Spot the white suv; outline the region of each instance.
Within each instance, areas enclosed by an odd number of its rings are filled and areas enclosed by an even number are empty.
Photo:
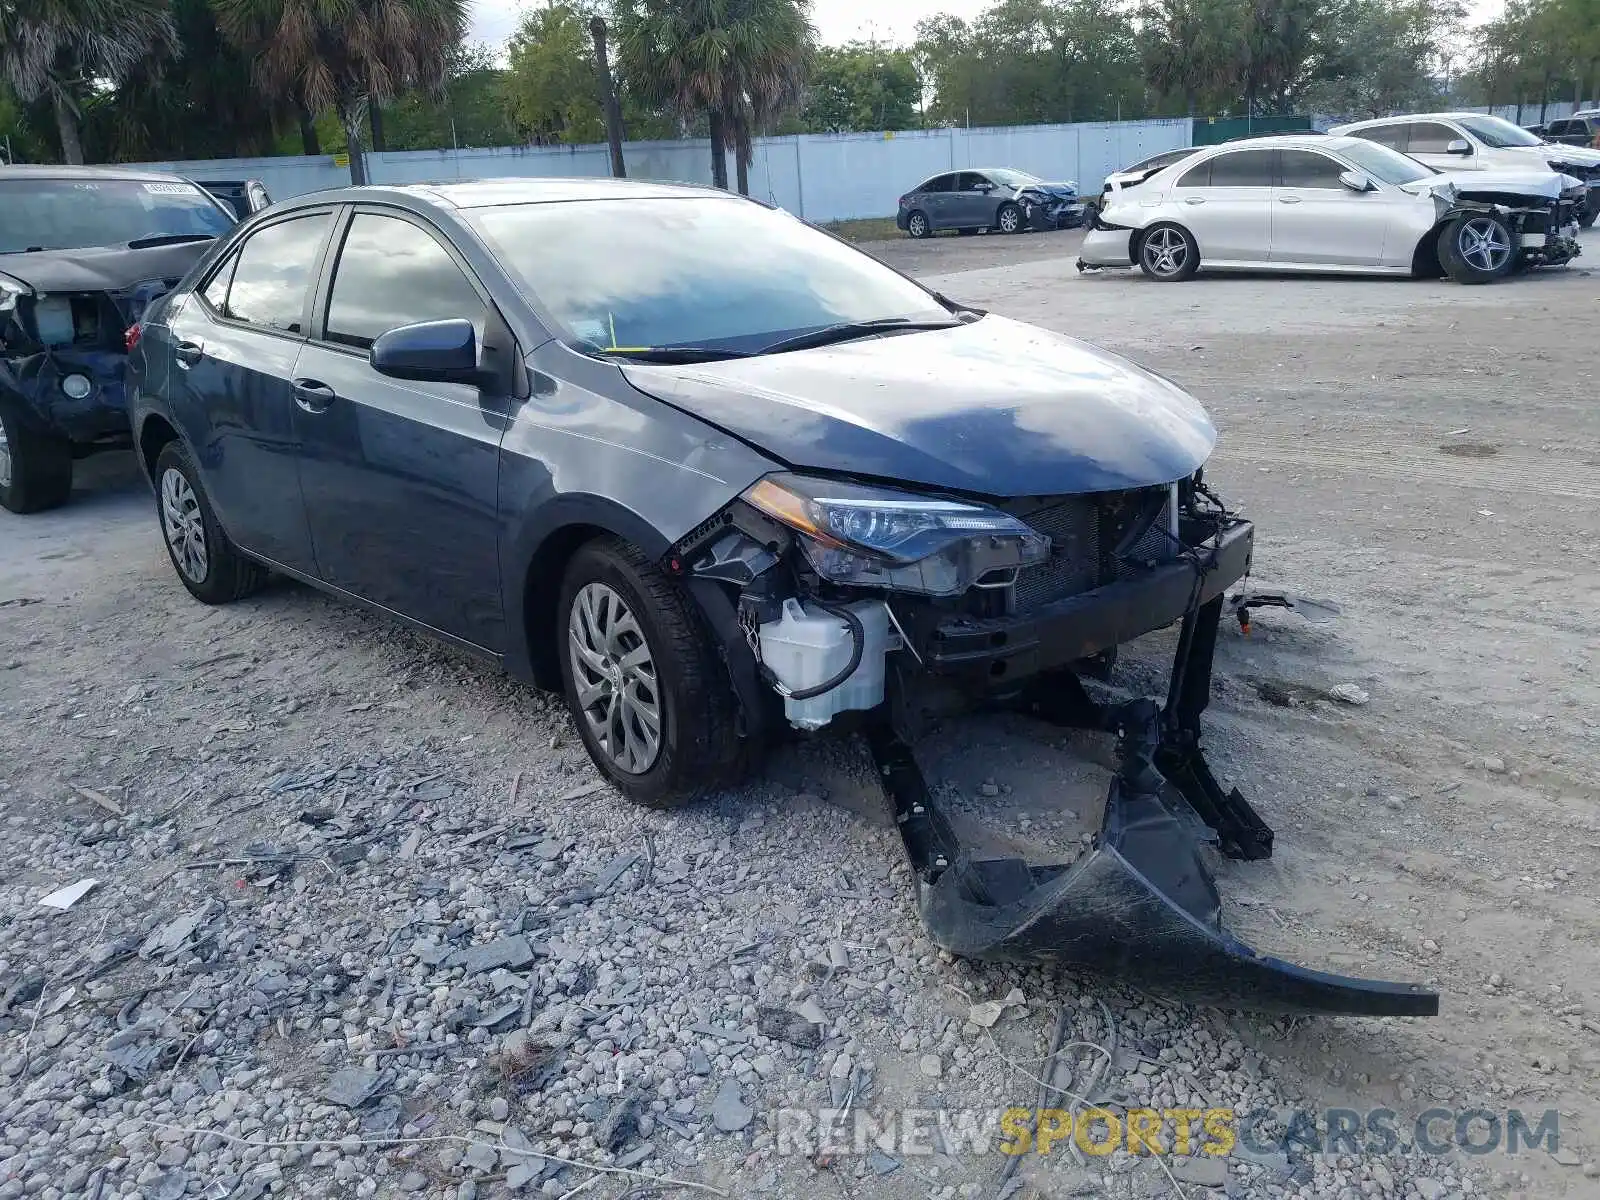
[[[1593,224],[1600,209],[1600,151],[1550,143],[1502,118],[1474,113],[1429,113],[1370,120],[1334,127],[1330,134],[1355,136],[1390,147],[1439,170],[1448,171],[1524,168],[1540,165],[1583,180],[1590,188],[1580,223],[1586,228]]]

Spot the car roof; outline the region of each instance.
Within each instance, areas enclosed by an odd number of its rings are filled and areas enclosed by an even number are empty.
[[[1461,111],[1434,112],[1406,114],[1364,120],[1333,127],[1333,132],[1358,128],[1372,127],[1401,122],[1428,120],[1460,120],[1468,118],[1482,118],[1495,115]]]
[[[353,186],[308,193],[293,198],[287,203],[352,203],[388,199],[445,208],[468,209],[532,203],[548,203],[627,198],[631,199],[688,197],[746,199],[705,185],[675,184],[605,178],[559,177],[526,177],[409,184]]]
[[[52,165],[0,165],[0,179],[116,180],[186,182],[190,181],[174,173],[153,171],[122,167],[91,167]]]
[[[1266,135],[1229,141],[1205,148],[1220,151],[1228,151],[1251,148],[1285,148],[1330,149],[1337,150],[1360,140],[1317,133],[1295,133]]]

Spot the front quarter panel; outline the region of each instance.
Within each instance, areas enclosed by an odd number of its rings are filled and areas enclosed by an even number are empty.
[[[553,340],[527,356],[533,393],[516,411],[501,443],[499,502],[502,524],[501,555],[508,619],[509,667],[525,675],[531,670],[525,623],[514,615],[527,610],[530,567],[547,541],[571,526],[594,526],[627,539],[653,558],[661,556],[675,542],[779,464],[740,441],[630,386],[617,366],[581,355]]]

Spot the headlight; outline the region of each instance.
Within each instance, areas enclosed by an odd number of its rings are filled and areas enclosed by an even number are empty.
[[[27,293],[29,289],[25,286],[4,276],[0,276],[0,313],[14,311],[19,297]]]
[[[744,493],[745,501],[801,534],[800,543],[813,569],[829,582],[941,596],[958,595],[993,573],[1008,575],[1018,568],[1044,561],[1050,553],[1050,540],[1013,516],[983,505],[925,497],[899,491],[784,473],[763,478]]]

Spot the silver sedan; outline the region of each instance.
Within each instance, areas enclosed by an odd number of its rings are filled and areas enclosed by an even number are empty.
[[[1523,266],[1564,264],[1578,255],[1577,225],[1584,189],[1579,180],[1542,169],[1442,173],[1386,147],[1354,137],[1295,135],[1242,140],[1196,152],[1134,184],[1106,194],[1082,249],[1079,268],[1138,267],[1158,281],[1187,280],[1202,268],[1388,274],[1446,274],[1465,283],[1490,282]]]

